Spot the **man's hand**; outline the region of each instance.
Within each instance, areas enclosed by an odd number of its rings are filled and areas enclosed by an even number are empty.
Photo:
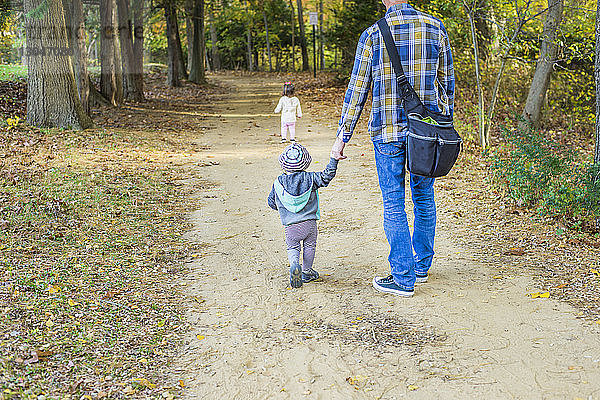
[[[340,138],[336,138],[336,139],[332,147],[331,154],[330,153],[331,158],[333,158],[337,160],[342,160],[347,158],[343,153],[345,145],[345,144]]]

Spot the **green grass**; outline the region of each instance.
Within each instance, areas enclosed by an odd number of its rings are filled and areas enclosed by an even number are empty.
[[[8,64],[0,64],[0,81],[14,81],[27,78],[27,66],[22,65]]]

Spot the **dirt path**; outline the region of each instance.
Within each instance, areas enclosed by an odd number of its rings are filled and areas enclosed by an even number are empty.
[[[429,283],[419,286],[413,299],[404,299],[376,292],[371,285],[372,276],[388,273],[387,246],[382,227],[382,208],[371,148],[365,134],[356,138],[330,187],[321,191],[322,216],[315,266],[323,276],[321,281],[290,291],[282,228],[277,213],[266,207],[266,197],[278,170],[277,156],[283,147],[272,134],[278,132],[279,118],[269,115],[278,98],[279,82],[229,76],[214,78],[234,88],[227,101],[215,104],[210,121],[216,128],[207,132],[199,141],[211,147],[201,155],[220,164],[204,168],[206,178],[219,185],[197,194],[204,206],[190,215],[195,227],[189,239],[202,243],[204,251],[194,264],[187,281],[187,293],[198,300],[187,316],[196,330],[189,337],[174,368],[177,379],[184,379],[187,397],[202,399],[433,399],[498,398],[545,399],[600,398],[600,328],[576,319],[572,308],[550,299],[531,299],[525,295],[535,290],[527,273],[501,280],[493,278],[498,272],[485,266],[486,255],[460,246],[451,236],[454,228],[443,190],[438,191],[439,224],[435,259]],[[314,170],[325,167],[334,132],[311,118],[310,104],[303,104],[306,116],[299,124],[299,139],[312,152]],[[326,125],[335,126],[335,114]]]

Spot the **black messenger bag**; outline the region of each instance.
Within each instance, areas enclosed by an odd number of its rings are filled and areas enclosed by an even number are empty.
[[[461,150],[462,140],[454,128],[452,117],[438,112],[433,112],[425,107],[405,76],[398,51],[386,20],[384,17],[377,23],[382,34],[393,68],[398,80],[398,91],[407,119],[408,130],[407,143],[407,169],[413,174],[431,178],[441,177],[447,175],[455,163]]]

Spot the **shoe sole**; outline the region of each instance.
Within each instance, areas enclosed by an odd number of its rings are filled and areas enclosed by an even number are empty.
[[[411,297],[414,295],[414,291],[412,292],[408,292],[395,290],[386,288],[381,286],[377,284],[376,279],[377,278],[373,278],[373,282],[372,283],[374,288],[379,291],[381,292],[388,293],[396,295],[403,297]]]
[[[416,277],[416,283],[424,283],[428,282],[428,276],[424,276],[426,277]]]
[[[292,288],[299,288],[303,285],[302,276],[302,270],[299,264],[295,264],[291,266],[290,267],[290,284]]]

